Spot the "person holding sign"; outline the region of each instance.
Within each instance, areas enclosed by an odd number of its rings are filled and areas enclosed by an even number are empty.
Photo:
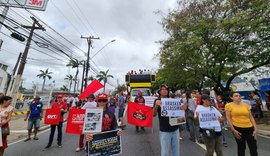
[[[100,93],[102,94],[98,94],[97,99],[98,107],[103,109],[102,126],[102,132],[107,131],[113,130],[117,129],[117,121],[115,116],[112,112],[108,110],[107,106],[108,102],[108,95],[104,93]],[[93,140],[93,134],[86,134],[86,141],[88,142]],[[122,135],[122,129],[118,130],[117,135]]]
[[[138,90],[138,96],[135,97],[134,102],[140,104],[145,105],[145,100],[143,96],[142,95],[142,91],[140,90]],[[139,132],[139,126],[136,126],[136,132]],[[141,130],[144,131],[145,131],[144,127],[141,127]]]
[[[211,106],[211,100],[209,96],[210,95],[204,94],[202,95],[201,96],[201,105],[200,105],[196,108],[194,116],[196,121],[199,121],[200,131],[203,135],[205,145],[207,150],[205,156],[213,156],[214,152],[216,152],[217,156],[223,156],[222,148],[221,133],[221,127],[220,122],[224,121],[221,114],[215,107]]]
[[[160,135],[161,152],[161,156],[169,156],[167,155],[176,156],[180,156],[180,151],[179,146],[180,148],[179,139],[179,125],[170,125],[170,120],[171,118],[167,116],[163,116],[161,112],[162,103],[162,99],[169,98],[169,88],[165,85],[161,85],[159,89],[159,97],[154,102],[153,115],[154,117],[158,115],[159,119]],[[180,105],[181,109],[185,110],[186,109],[186,105]]]
[[[250,153],[251,156],[258,156],[257,149],[257,128],[256,123],[251,113],[250,109],[248,105],[242,102],[241,95],[237,92],[232,92],[230,96],[233,101],[233,102],[229,103],[225,105],[225,108],[227,120],[237,143],[238,149],[238,156],[245,156],[246,142],[247,142],[249,147]]]
[[[46,147],[45,148],[45,149],[49,149],[51,147],[53,140],[56,127],[57,126],[58,131],[57,142],[58,147],[62,147],[62,129],[64,118],[63,119],[64,113],[68,112],[67,111],[67,103],[63,101],[63,95],[61,94],[60,93],[57,97],[57,102],[53,103],[51,107],[51,109],[60,109],[61,112],[60,121],[58,125],[53,125],[50,126],[51,130],[50,132],[49,141]]]

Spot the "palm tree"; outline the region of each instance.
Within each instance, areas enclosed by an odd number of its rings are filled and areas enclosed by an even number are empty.
[[[109,68],[108,70],[104,72],[105,71],[100,71],[98,75],[95,77],[97,77],[99,81],[103,81],[104,83],[104,88],[103,92],[105,92],[105,88],[107,81],[109,77],[113,78],[113,76],[112,75],[108,75]]]
[[[69,90],[71,93],[71,89],[73,78],[74,77],[70,74],[65,76],[67,77],[63,79],[66,80],[70,81],[69,82]]]
[[[73,92],[75,92],[77,84],[77,79],[79,72],[79,66],[82,65],[83,65],[83,61],[78,61],[77,59],[73,59],[69,61],[69,63],[65,66],[69,66],[73,68],[76,68],[76,73],[74,77],[74,88]]]
[[[68,89],[64,84],[60,89],[62,91],[66,91],[64,92],[68,91]]]
[[[48,67],[45,71],[41,70],[40,71],[41,73],[36,76],[43,79],[42,92],[44,89],[46,78],[50,79],[49,80],[53,77],[51,76],[52,72],[49,72],[48,69]]]

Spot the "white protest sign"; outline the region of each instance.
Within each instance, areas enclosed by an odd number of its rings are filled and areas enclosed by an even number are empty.
[[[213,129],[215,127],[220,127],[220,123],[219,123],[217,114],[215,112],[211,112],[207,111],[208,112],[199,112],[199,123],[201,128],[208,128]]]
[[[183,110],[181,110],[181,103],[180,99],[163,98],[161,100],[162,105],[161,106],[161,116],[173,117],[177,117],[181,116],[184,117],[185,115],[185,111]]]
[[[145,101],[145,106],[153,107],[154,103],[154,101],[158,98],[156,97],[144,97]]]
[[[0,147],[4,146],[3,145],[2,138],[2,130],[0,126]]]
[[[83,133],[88,133],[101,132],[103,113],[103,109],[86,109],[84,121]]]

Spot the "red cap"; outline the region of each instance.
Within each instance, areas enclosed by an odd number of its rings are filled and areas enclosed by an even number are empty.
[[[63,98],[63,94],[58,94],[57,97],[62,98]]]
[[[108,95],[105,93],[100,93],[102,94],[98,94],[97,99],[108,99]]]

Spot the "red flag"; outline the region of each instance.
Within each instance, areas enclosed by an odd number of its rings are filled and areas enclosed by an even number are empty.
[[[129,124],[131,124],[143,127],[152,127],[152,119],[153,121],[152,108],[147,106],[146,106],[132,102],[129,101],[128,103],[127,116],[127,120]]]
[[[93,80],[84,90],[81,94],[80,93],[79,99],[83,100],[84,99],[90,94],[92,94],[99,90],[100,89],[104,87],[98,80]]]
[[[44,124],[57,125],[59,124],[60,120],[60,118],[61,114],[60,109],[46,109],[45,115]]]
[[[74,108],[70,109],[68,117],[66,129],[66,133],[75,134],[83,134],[84,117],[85,115],[85,109],[72,109]]]

